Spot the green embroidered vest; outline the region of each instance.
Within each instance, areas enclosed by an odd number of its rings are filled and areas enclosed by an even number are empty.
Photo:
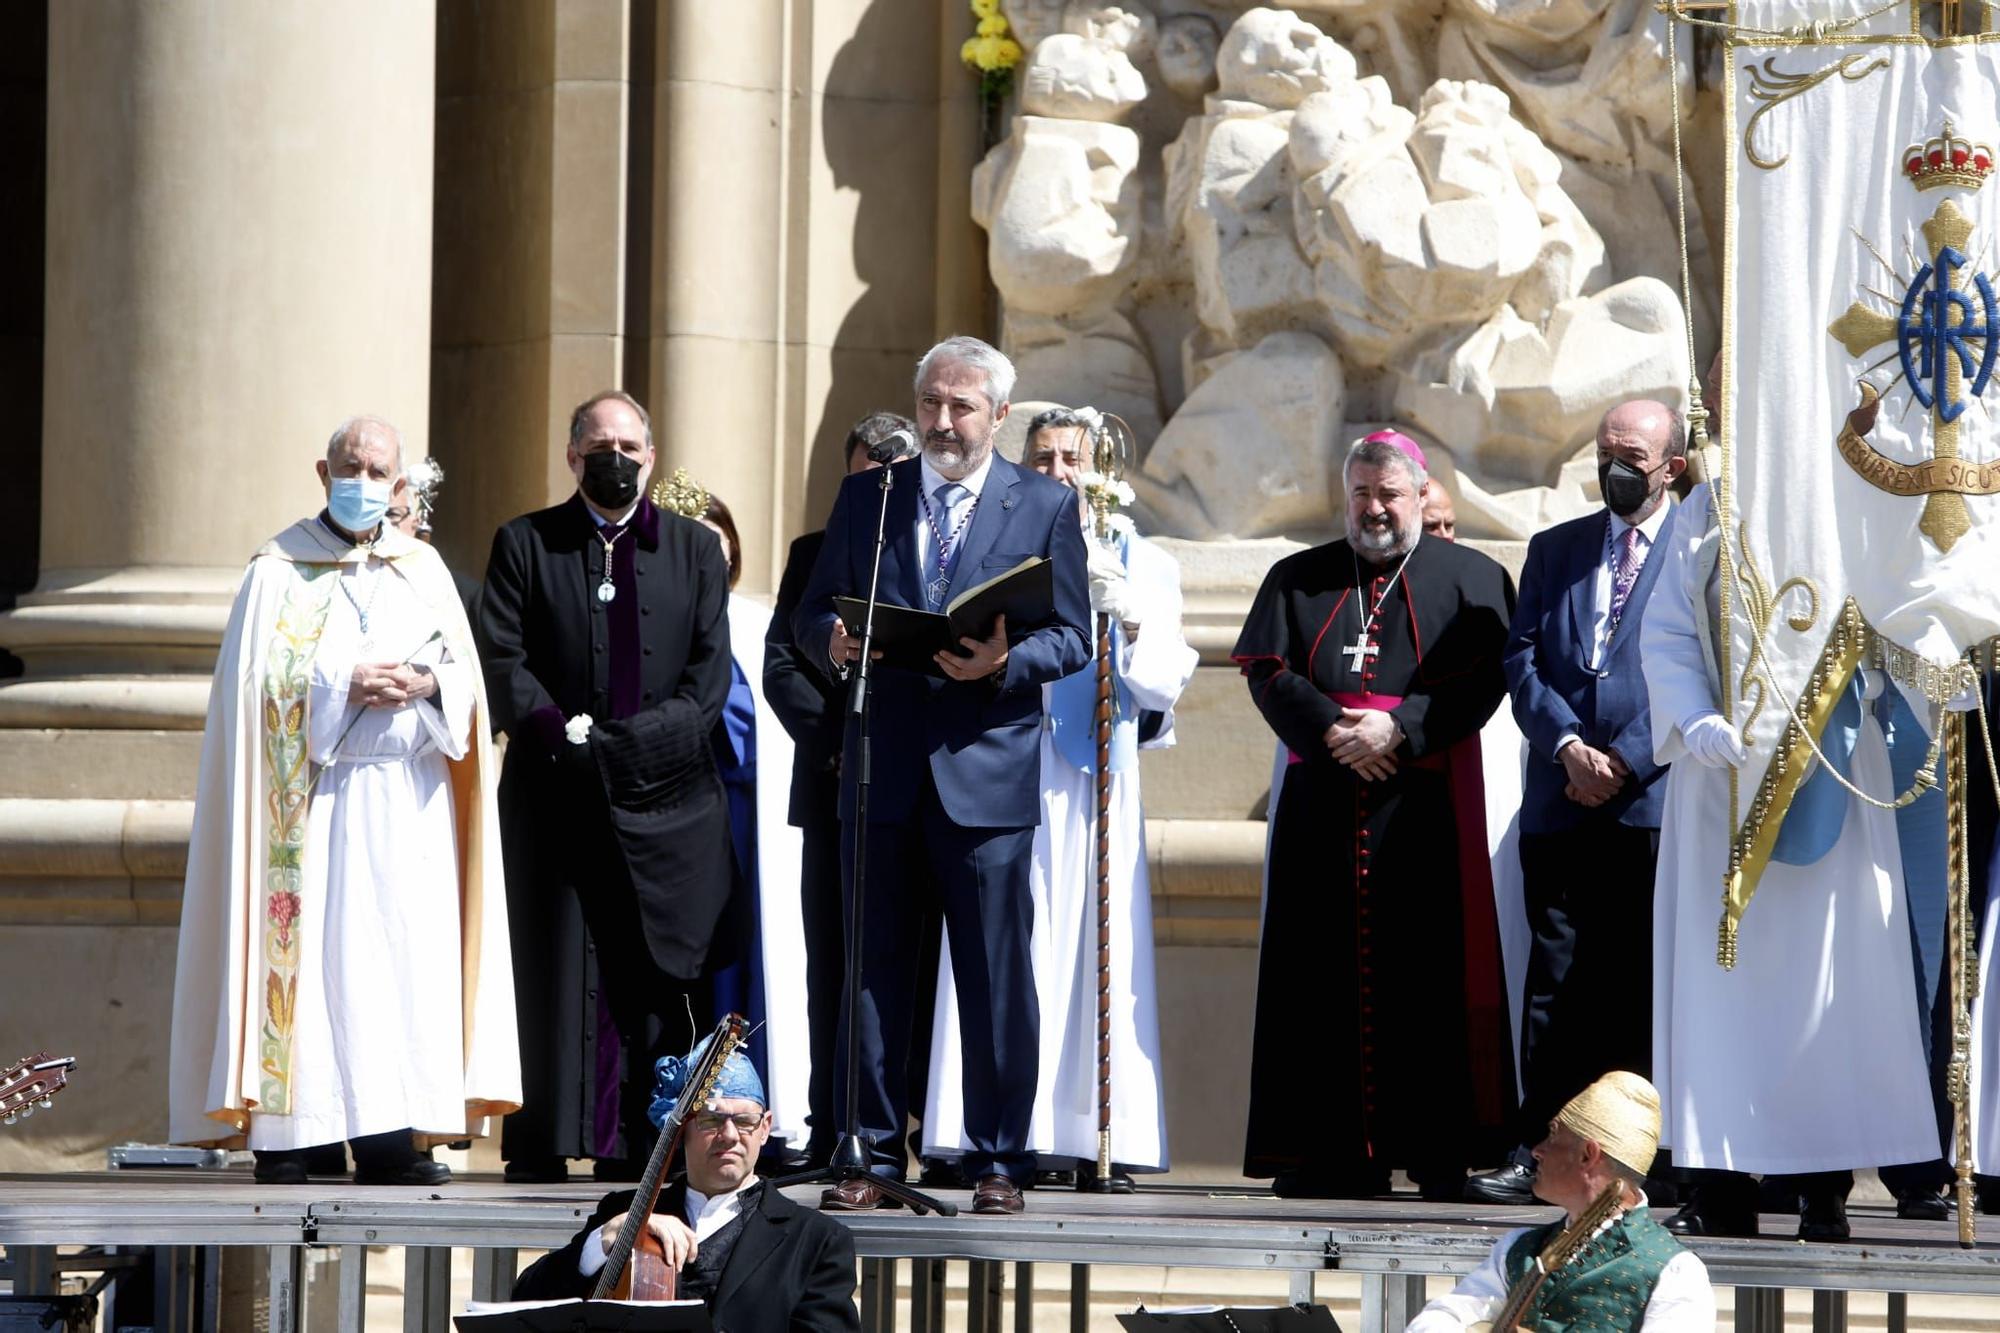
[[[1571,1263],[1552,1273],[1523,1314],[1522,1324],[1541,1333],[1627,1333],[1640,1327],[1647,1304],[1665,1266],[1682,1249],[1677,1240],[1653,1219],[1649,1209],[1642,1206],[1632,1209],[1583,1248]],[[1559,1221],[1527,1231],[1510,1249],[1504,1263],[1510,1291],[1533,1266],[1535,1256],[1559,1234],[1564,1224]]]

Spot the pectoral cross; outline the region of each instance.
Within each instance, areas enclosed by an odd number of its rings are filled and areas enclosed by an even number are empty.
[[[1349,670],[1357,674],[1362,674],[1365,660],[1379,654],[1379,645],[1368,641],[1368,630],[1365,626],[1357,635],[1356,639],[1351,645],[1343,646],[1341,652],[1349,658]]]

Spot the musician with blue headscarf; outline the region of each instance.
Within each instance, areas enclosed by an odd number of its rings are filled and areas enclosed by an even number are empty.
[[[765,1184],[756,1172],[757,1159],[772,1127],[763,1085],[749,1059],[739,1050],[728,1055],[707,1104],[687,1114],[682,1141],[683,1171],[662,1188],[647,1227],[678,1272],[678,1297],[705,1301],[716,1330],[858,1333],[855,1257],[851,1239],[845,1227],[795,1204]],[[588,1297],[635,1199],[635,1190],[607,1193],[586,1226],[565,1246],[541,1258],[520,1276],[512,1294],[517,1301]],[[656,1126],[664,1123],[701,1059],[708,1039],[684,1057],[659,1060],[650,1117]]]

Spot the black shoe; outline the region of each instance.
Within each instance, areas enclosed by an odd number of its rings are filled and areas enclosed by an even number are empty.
[[[437,1186],[451,1182],[452,1174],[449,1166],[420,1155],[412,1160],[396,1163],[373,1163],[357,1167],[353,1177],[356,1185]]]
[[[922,1158],[918,1184],[923,1191],[954,1190],[971,1188],[971,1182],[967,1180],[958,1162],[954,1160]]]
[[[1950,1202],[1945,1194],[1935,1189],[1911,1188],[1896,1193],[1896,1215],[1899,1219],[1910,1220],[1939,1221],[1948,1219],[1951,1214]]]
[[[599,1182],[636,1182],[641,1178],[646,1163],[642,1160],[629,1158],[599,1158],[594,1160],[592,1168],[592,1180]]]
[[[306,1150],[292,1151],[257,1151],[253,1179],[259,1184],[302,1185],[308,1182]]]
[[[1844,1201],[1838,1194],[1820,1194],[1802,1195],[1799,1213],[1800,1223],[1797,1239],[1801,1241],[1828,1243],[1847,1242],[1850,1238],[1850,1228]]]
[[[1498,1168],[1474,1174],[1465,1179],[1461,1195],[1464,1202],[1516,1206],[1532,1206],[1538,1202],[1532,1188],[1536,1177],[1532,1168],[1511,1160]]]
[[[1077,1187],[1079,1179],[1079,1170],[1072,1168],[1063,1169],[1036,1169],[1032,1176],[1032,1183],[1034,1188],[1055,1188],[1068,1189]]]
[[[565,1183],[568,1178],[568,1167],[566,1158],[553,1156],[547,1157],[521,1158],[509,1161],[504,1165],[503,1178],[508,1183],[533,1184]]]
[[[1686,1204],[1661,1224],[1674,1236],[1686,1238],[1711,1237],[1754,1237],[1758,1235],[1758,1221],[1756,1213],[1703,1207],[1701,1194],[1698,1188]]]
[[[1075,1188],[1078,1192],[1114,1194],[1130,1194],[1136,1192],[1136,1184],[1130,1172],[1114,1162],[1109,1176],[1099,1178],[1095,1163],[1084,1163],[1079,1166],[1075,1174]]]

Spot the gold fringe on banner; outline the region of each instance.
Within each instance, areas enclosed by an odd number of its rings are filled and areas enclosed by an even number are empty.
[[[1718,940],[1717,962],[1725,969],[1732,969],[1736,960],[1738,927],[1767,865],[1786,811],[1807,775],[1813,750],[1843,692],[1863,658],[1870,635],[1856,603],[1850,598],[1844,603],[1799,701],[1793,706],[1773,756],[1742,823],[1732,840]]]

